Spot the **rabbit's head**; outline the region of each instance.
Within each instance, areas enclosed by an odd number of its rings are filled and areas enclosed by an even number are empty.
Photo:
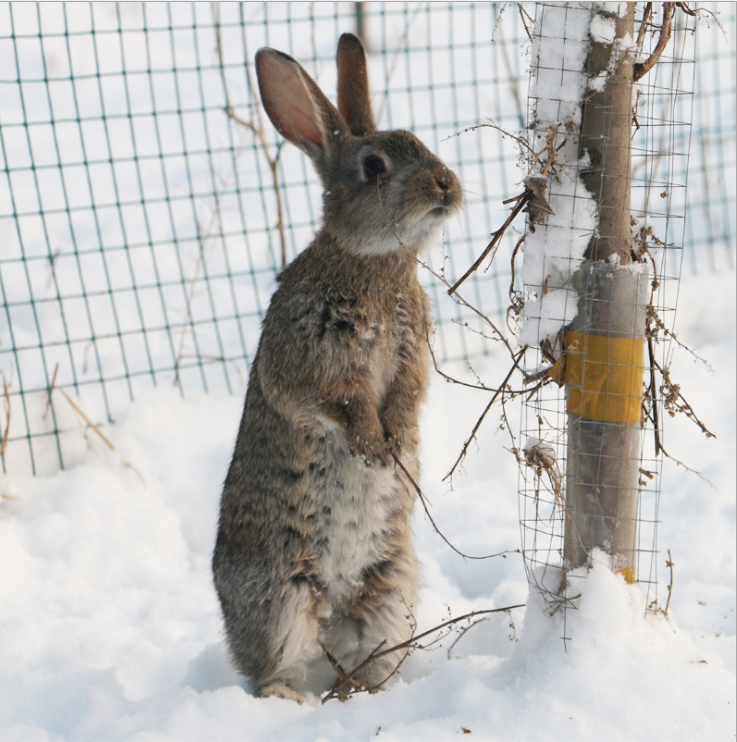
[[[311,158],[323,184],[324,230],[343,246],[363,255],[380,255],[403,249],[417,250],[434,235],[448,218],[459,210],[462,202],[462,191],[456,176],[411,133],[404,131],[377,132],[370,100],[366,55],[360,40],[352,34],[341,35],[337,53],[338,85],[338,107],[333,106],[314,81],[294,59],[273,49],[260,49],[256,56],[256,68],[262,100],[267,114],[278,131]]]

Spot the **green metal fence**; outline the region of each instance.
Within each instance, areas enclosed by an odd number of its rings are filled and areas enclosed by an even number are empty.
[[[335,87],[334,52],[340,32],[359,29],[368,46],[375,105],[382,126],[411,129],[459,173],[467,194],[463,215],[448,226],[441,244],[426,260],[452,283],[471,263],[506,216],[502,201],[520,192],[516,144],[494,127],[461,132],[492,120],[501,130],[518,131],[525,123],[527,32],[517,3],[0,3],[0,369],[5,397],[0,406],[0,435],[3,469],[12,472],[47,472],[72,464],[86,445],[101,441],[89,428],[110,422],[139,390],[156,385],[175,385],[184,393],[222,389],[241,394],[258,340],[260,323],[281,266],[307,245],[319,220],[320,192],[316,177],[297,149],[283,146],[259,110],[253,71],[254,52],[265,44],[287,52],[302,62],[331,97]],[[720,22],[702,20],[697,35],[697,88],[693,120],[686,266],[701,270],[733,265],[735,232],[735,4],[722,4]],[[470,359],[489,351],[473,313],[447,298],[441,280],[422,270],[436,309],[436,355],[443,361]],[[502,316],[507,305],[510,276],[508,257],[463,286],[468,299],[488,315]],[[511,234],[499,254],[510,254],[516,238]]]

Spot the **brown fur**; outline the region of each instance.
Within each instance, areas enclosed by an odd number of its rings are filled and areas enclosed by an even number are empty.
[[[324,184],[324,225],[310,246],[285,269],[265,318],[260,344],[252,369],[239,433],[223,492],[213,571],[234,663],[260,694],[298,698],[298,687],[319,651],[320,637],[345,666],[362,659],[383,640],[393,644],[408,638],[417,588],[417,565],[410,534],[415,491],[392,459],[397,454],[412,477],[418,478],[418,413],[428,379],[428,302],[417,278],[415,253],[461,204],[461,191],[455,176],[409,132],[374,132],[364,51],[355,36],[343,35],[338,50],[340,112],[332,106],[304,70],[293,59],[273,50],[260,50],[256,61],[264,106],[277,129],[312,158]],[[390,675],[391,659],[374,667],[373,681]],[[375,177],[365,172],[366,162],[378,158],[385,169]]]

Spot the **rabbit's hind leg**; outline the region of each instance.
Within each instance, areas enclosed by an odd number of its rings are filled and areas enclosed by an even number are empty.
[[[390,563],[381,563],[368,573],[361,596],[350,608],[353,620],[359,624],[359,643],[353,656],[351,669],[359,665],[378,649],[378,653],[407,641],[412,637],[415,627],[414,609],[417,600],[415,580],[415,558],[412,550],[403,556],[395,555]],[[367,689],[378,689],[393,674],[408,650],[402,649],[370,662],[355,678]]]
[[[252,681],[257,696],[275,696],[303,701],[297,686],[305,679],[308,664],[319,651],[317,642],[318,620],[315,593],[305,579],[291,579],[274,590],[268,590],[272,598],[264,603],[254,599],[252,593],[248,598],[244,591],[232,591],[229,596],[236,601],[224,600],[223,604],[228,641],[235,666]]]
[[[308,665],[319,654],[317,606],[315,595],[307,581],[291,581],[281,594],[280,611],[276,623],[276,630],[271,638],[272,649],[271,656],[277,658],[269,672],[261,675],[256,681],[256,688],[258,696],[267,696],[274,695],[300,701],[304,700],[296,688],[306,678]]]

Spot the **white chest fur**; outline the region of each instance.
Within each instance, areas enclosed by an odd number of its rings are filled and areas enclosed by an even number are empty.
[[[387,535],[397,510],[402,484],[396,476],[393,467],[366,466],[364,462],[351,456],[343,434],[338,430],[328,431],[330,443],[327,449],[329,457],[320,486],[320,509],[315,537],[317,552],[316,576],[324,589],[323,597],[332,605],[343,604],[360,591],[366,570],[387,558]]]

